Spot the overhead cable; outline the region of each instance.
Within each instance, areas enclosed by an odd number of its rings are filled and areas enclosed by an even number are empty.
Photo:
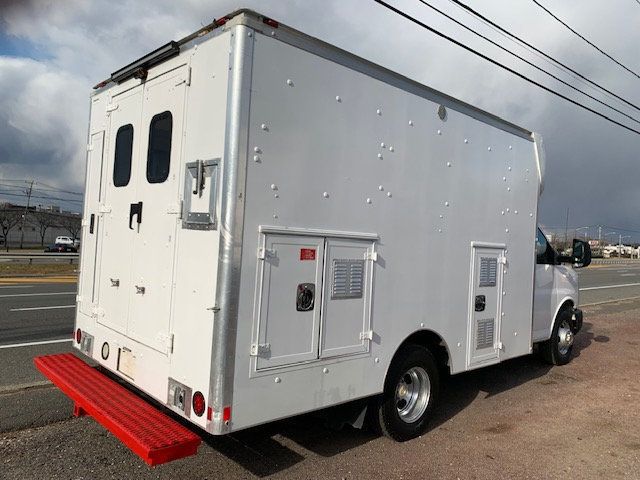
[[[613,124],[640,135],[640,131],[633,128],[607,116],[588,106],[574,100],[540,83],[476,50],[428,25],[382,0],[372,0],[375,2],[400,16],[404,17],[419,26],[485,60],[507,71],[532,84],[587,111],[604,119]]]
[[[523,57],[485,36],[461,22],[424,0],[417,0],[421,3],[465,29],[488,42],[522,61],[536,69],[542,72],[559,82],[612,110],[637,123],[640,124],[640,120],[639,120],[628,114],[595,97],[562,79]]]
[[[640,107],[632,102],[613,92],[607,88],[596,82],[548,54],[499,25],[480,13],[459,0],[448,0],[466,10],[473,15],[487,23],[498,30],[543,56],[557,65],[561,67],[601,90],[639,111],[640,111]]]
[[[640,75],[619,61],[596,45],[574,29],[552,12],[548,8],[544,6],[536,0],[532,0],[535,4],[547,13],[553,18],[581,39],[594,48],[599,52],[611,60],[622,68],[636,77],[640,79]]]

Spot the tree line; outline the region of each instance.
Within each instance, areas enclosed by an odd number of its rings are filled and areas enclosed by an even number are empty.
[[[81,216],[72,214],[32,210],[26,211],[26,217],[22,220],[25,213],[23,209],[7,208],[0,208],[0,233],[3,238],[6,250],[9,251],[8,240],[9,233],[15,229],[19,229],[23,224],[35,227],[41,241],[41,246],[44,246],[44,241],[47,231],[52,228],[60,228],[68,232],[71,238],[78,238],[81,230]]]

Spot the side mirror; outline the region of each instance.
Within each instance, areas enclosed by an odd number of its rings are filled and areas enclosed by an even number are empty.
[[[574,239],[573,242],[572,258],[572,262],[576,268],[583,268],[588,266],[591,262],[591,250],[590,246],[587,242],[578,239]]]

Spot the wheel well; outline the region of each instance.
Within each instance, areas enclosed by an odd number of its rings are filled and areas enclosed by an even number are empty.
[[[426,347],[433,355],[439,367],[445,369],[448,373],[450,372],[449,353],[445,342],[437,333],[427,330],[419,330],[410,335],[399,347],[398,351],[408,344],[413,344]]]

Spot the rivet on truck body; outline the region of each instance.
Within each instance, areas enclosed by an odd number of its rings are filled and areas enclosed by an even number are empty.
[[[286,83],[288,84],[286,85],[293,86],[293,81],[291,79],[287,79]]]
[[[324,198],[328,198],[329,197],[329,193],[325,191],[324,193],[323,191],[323,196]]]
[[[376,111],[377,115],[380,115],[378,116],[382,115],[382,111],[381,109],[377,109]]]
[[[413,126],[414,124],[415,123],[411,120],[409,120],[408,124],[410,125],[408,126]]]
[[[336,96],[335,99],[339,104],[342,100],[340,96]]]
[[[275,184],[271,184],[270,188],[273,190],[277,190],[278,188]]]
[[[253,160],[256,162],[260,162],[260,157],[258,155],[254,155]]]
[[[392,146],[390,146],[389,149],[390,152],[394,152],[394,147]]]
[[[326,374],[329,373],[329,369],[325,367],[324,367],[322,371],[322,372]]]
[[[262,125],[261,123],[261,128],[263,131],[267,131],[268,129],[267,125],[264,122]]]
[[[387,197],[390,197],[388,198],[392,197],[392,193],[391,192],[387,192]]]
[[[381,148],[385,148],[386,146],[384,142],[381,142],[380,145]]]
[[[367,198],[366,201],[367,204],[371,204],[372,202],[371,198]]]
[[[378,153],[377,156],[378,159],[383,159],[383,155],[380,153]]]
[[[281,378],[279,377],[275,377],[274,382],[277,383],[281,383]]]

